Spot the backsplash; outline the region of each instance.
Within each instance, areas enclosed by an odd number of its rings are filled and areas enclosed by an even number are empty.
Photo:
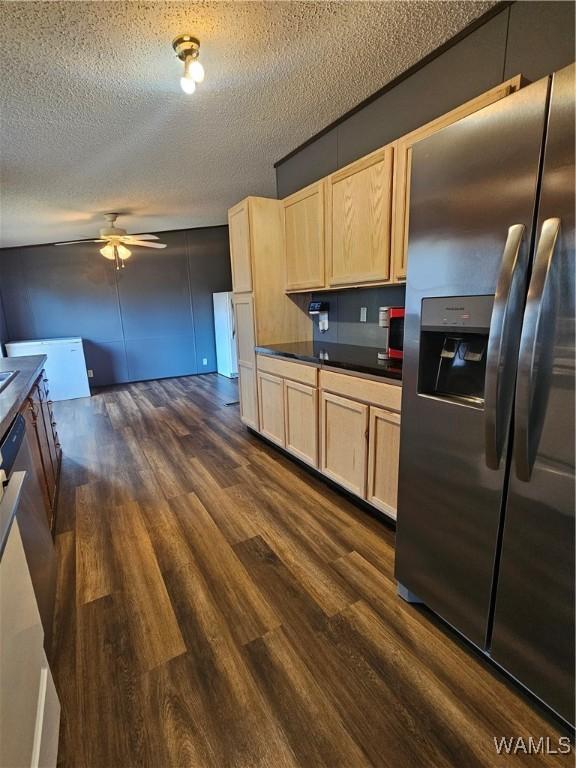
[[[330,292],[320,292],[312,294],[314,300],[325,301],[329,302],[329,329],[324,333],[319,332],[317,318],[313,322],[313,337],[315,341],[332,342],[372,347],[380,347],[382,343],[383,332],[378,323],[378,311],[380,306],[396,306],[403,307],[405,303],[405,285],[394,285],[381,287],[352,289]],[[361,307],[366,307],[366,322],[360,322]]]

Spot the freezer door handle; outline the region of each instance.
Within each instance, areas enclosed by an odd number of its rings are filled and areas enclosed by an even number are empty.
[[[525,226],[521,224],[515,224],[509,227],[503,252],[500,272],[498,277],[491,320],[487,351],[484,400],[485,432],[485,461],[488,468],[494,470],[499,469],[511,417],[514,394],[516,361],[517,357],[527,271],[527,248],[522,248]]]
[[[554,268],[554,254],[561,223],[559,218],[549,218],[542,223],[527,299],[521,336],[517,379],[514,445],[516,474],[518,478],[526,483],[530,480],[544,420],[552,370],[553,343],[556,321],[556,285],[558,277]]]

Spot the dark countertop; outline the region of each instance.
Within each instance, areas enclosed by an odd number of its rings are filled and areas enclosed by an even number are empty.
[[[0,358],[0,372],[11,371],[19,371],[16,375],[0,393],[0,440],[4,437],[10,425],[29,393],[35,380],[43,369],[46,359],[46,355],[28,356],[4,358]]]
[[[315,342],[310,341],[260,346],[255,347],[257,353],[284,357],[317,364],[326,367],[342,368],[350,371],[374,375],[399,381],[402,377],[402,360],[378,360],[378,348],[342,344]]]

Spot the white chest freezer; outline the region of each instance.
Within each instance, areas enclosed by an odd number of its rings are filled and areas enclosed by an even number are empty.
[[[5,343],[7,357],[16,357],[42,354],[47,356],[45,369],[49,382],[50,399],[57,401],[90,396],[90,391],[82,341],[80,337],[31,340]]]

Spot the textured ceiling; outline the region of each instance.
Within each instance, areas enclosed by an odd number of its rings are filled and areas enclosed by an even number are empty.
[[[127,212],[120,224],[135,232],[223,224],[226,220],[226,208],[248,194],[275,196],[274,162],[426,55],[491,6],[491,2],[102,2],[0,2],[0,245],[6,246],[95,237],[105,211]],[[199,36],[206,79],[193,96],[183,95],[178,84],[182,66],[172,53],[171,40],[181,32]]]

